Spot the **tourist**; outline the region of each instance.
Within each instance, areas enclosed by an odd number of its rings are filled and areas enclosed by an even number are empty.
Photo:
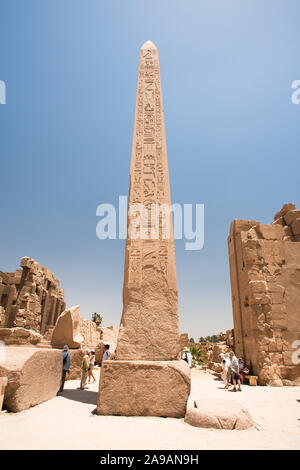
[[[80,389],[83,390],[85,389],[86,381],[87,381],[88,371],[90,364],[90,360],[89,356],[90,354],[90,350],[88,349],[87,348],[86,353],[83,358],[82,365],[82,373],[80,385]]]
[[[110,347],[109,344],[106,344],[104,348],[105,348],[102,359],[102,362],[106,360],[109,360],[111,355],[110,351],[109,350]]]
[[[88,382],[89,384],[92,377],[93,379],[94,384],[96,381],[95,377],[93,373],[93,369],[95,364],[95,351],[93,350],[91,350],[90,355],[90,363],[88,371]]]
[[[225,385],[225,389],[228,389],[230,384],[230,377],[231,373],[230,362],[229,357],[228,359],[224,353],[220,353],[222,370],[221,377]]]
[[[95,322],[96,322],[97,317],[97,313],[95,311],[92,315],[92,321]]]
[[[242,358],[239,358],[238,360],[239,364],[239,368],[240,378],[242,385],[244,382],[245,376],[249,374],[250,372],[248,368],[246,367],[244,362]]]
[[[188,347],[184,347],[183,352],[182,359],[187,362],[189,367],[191,368],[192,366],[192,355]]]
[[[64,345],[64,349],[62,352],[63,365],[62,370],[62,374],[61,385],[59,391],[59,393],[63,391],[64,386],[67,372],[69,373],[70,363],[70,355],[68,352],[69,348],[68,345]]]
[[[238,391],[242,391],[241,389],[241,385],[239,369],[239,364],[238,360],[233,351],[232,350],[229,354],[229,356],[231,360],[231,365],[230,363],[231,368],[233,384],[233,388],[230,390],[234,392]],[[236,389],[236,385],[238,385],[238,389]]]

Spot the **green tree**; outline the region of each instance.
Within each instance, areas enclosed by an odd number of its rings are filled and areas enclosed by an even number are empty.
[[[190,338],[189,341],[191,343],[195,343],[194,338]]]
[[[193,345],[191,346],[190,347],[190,351],[192,355],[193,361],[195,365],[201,365],[205,363],[205,359],[201,348],[199,345]]]

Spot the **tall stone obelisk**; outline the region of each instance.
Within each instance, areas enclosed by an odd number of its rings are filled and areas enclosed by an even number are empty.
[[[140,50],[139,69],[131,163],[128,205],[128,217],[123,290],[123,310],[116,352],[116,360],[104,362],[102,366],[97,413],[102,414],[184,416],[186,404],[190,388],[190,373],[186,363],[177,359],[180,348],[179,333],[176,271],[168,167],[158,51],[152,41],[147,41]]]
[[[170,228],[169,238],[163,238],[162,227],[160,231],[151,234],[151,204],[165,205],[165,208],[170,208],[171,204],[165,132],[158,51],[152,41],[147,41],[140,50],[139,70],[132,151],[128,205],[129,213],[134,204],[143,204],[147,210],[144,231],[139,239],[131,239],[128,234],[126,244],[123,296],[123,311],[116,353],[117,359],[154,360],[175,360],[179,350],[179,334],[175,254],[171,213],[167,215]],[[134,221],[134,216],[128,215],[128,229]],[[163,213],[160,212],[160,223],[161,227]]]

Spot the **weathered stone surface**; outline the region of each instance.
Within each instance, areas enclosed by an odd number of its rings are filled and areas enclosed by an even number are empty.
[[[300,218],[299,218],[295,220],[294,220],[291,225],[292,231],[295,236],[300,235]]]
[[[91,349],[95,349],[98,343],[99,343],[100,336],[99,327],[98,329],[96,323],[92,321],[87,319],[81,318],[80,321],[79,331],[81,335],[83,338],[82,346],[85,348]]]
[[[56,347],[62,348],[65,344],[69,346],[69,348],[79,348],[83,342],[84,339],[80,332],[81,323],[80,310],[80,306],[78,305],[68,309],[61,314],[58,319],[52,334],[51,344]]]
[[[288,212],[296,209],[296,205],[293,203],[286,203],[288,204],[284,204],[281,210],[275,214],[274,219],[275,220],[280,219],[278,218],[282,217]]]
[[[25,256],[21,260],[21,265],[22,269],[18,270],[14,273],[5,273],[0,270],[0,327],[19,327],[33,330],[44,334],[48,327],[55,324],[56,319],[65,308],[64,295],[64,291],[59,288],[59,282],[50,270],[40,265],[34,260]]]
[[[186,412],[186,405],[190,390],[190,370],[185,361],[120,361],[106,361],[102,363],[101,372],[99,394],[97,409],[97,413],[103,415],[148,416],[184,417]]]
[[[140,54],[138,84],[130,175],[128,228],[132,228],[135,216],[130,214],[136,203],[143,204],[147,209],[146,215],[141,218],[139,233],[144,232],[140,238],[135,238],[130,229],[127,237],[126,244],[123,296],[123,310],[116,353],[117,360],[171,360],[176,359],[180,348],[179,337],[177,286],[172,218],[170,213],[165,217],[166,225],[170,224],[170,232],[166,231],[166,238],[163,237],[162,229],[158,230],[156,238],[152,238],[149,228],[151,204],[165,204],[165,208],[170,208],[171,204],[162,98],[158,52],[156,47],[150,40],[141,47]]]
[[[300,210],[295,209],[295,210],[290,211],[285,214],[284,216],[284,220],[287,225],[291,225],[295,220],[299,218],[300,220]]]
[[[274,223],[270,225],[257,223],[249,229],[249,224],[244,223],[245,231],[236,229],[236,221],[232,222],[228,241],[235,338],[235,350],[238,356],[242,356],[253,374],[259,376],[259,384],[277,386],[285,385],[296,380],[300,373],[300,367],[291,361],[293,341],[300,339],[300,306],[299,302],[300,294],[300,245],[289,226],[283,226]],[[291,227],[298,223],[296,216],[298,212],[293,204],[286,204],[275,217],[276,222],[280,217],[287,223],[291,223]]]
[[[284,231],[281,225],[275,224],[267,225],[269,224],[263,224],[259,223],[256,227],[256,230],[258,234],[258,236],[267,240],[282,240],[284,235]]]
[[[109,326],[111,327],[98,327],[98,329],[97,329],[100,335],[100,340],[104,342],[106,341],[107,342],[117,343],[119,329],[113,326]]]
[[[19,327],[14,328],[0,328],[0,340],[4,341],[5,345],[20,345],[31,344],[35,345],[41,342],[43,337],[38,333],[36,331]]]
[[[254,426],[253,420],[248,410],[243,406],[242,406],[235,401],[219,400],[201,400],[197,399],[189,401],[185,418],[185,422],[196,427],[237,430],[243,430],[248,429]]]
[[[4,362],[0,364],[0,377],[8,377],[8,384],[5,390],[4,403],[4,407],[9,410],[15,412],[21,411],[55,397],[60,386],[62,370],[62,358],[61,351],[50,349],[40,349],[32,347],[14,347],[12,346],[6,349],[6,357]]]

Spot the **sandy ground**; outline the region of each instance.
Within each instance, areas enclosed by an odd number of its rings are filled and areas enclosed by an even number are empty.
[[[288,387],[280,388],[243,386],[243,393],[234,393],[224,390],[221,382],[208,373],[198,370],[192,370],[192,394],[200,398],[235,400],[246,405],[256,423],[256,429],[242,431],[212,430],[197,428],[184,423],[183,419],[144,417],[97,416],[92,414],[97,401],[99,370],[96,371],[97,382],[84,391],[77,390],[80,381],[67,381],[63,395],[20,413],[3,413],[0,417],[0,449],[103,449],[107,450],[118,449],[152,449],[156,450],[191,449],[300,449],[300,387]]]

